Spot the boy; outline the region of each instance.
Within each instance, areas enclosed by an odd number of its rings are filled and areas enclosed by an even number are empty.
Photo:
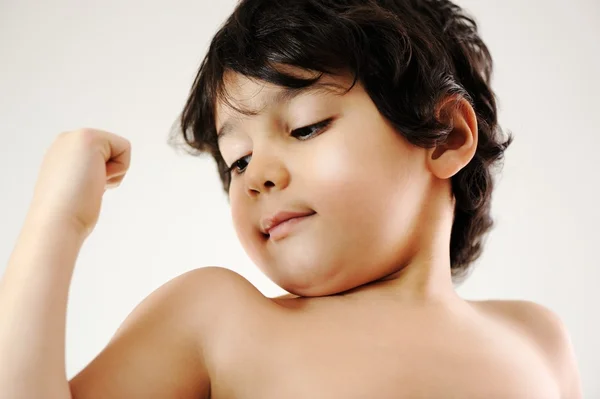
[[[401,0],[244,0],[215,37],[198,75],[181,118],[185,141],[193,148],[213,155],[230,201],[237,235],[252,260],[274,281],[291,294],[267,299],[242,277],[224,268],[201,268],[182,275],[157,290],[138,306],[95,360],[68,383],[64,375],[64,320],[68,287],[78,250],[96,223],[105,182],[119,184],[129,165],[130,143],[118,136],[90,128],[61,135],[45,158],[32,206],[0,288],[1,397],[17,398],[375,398],[577,398],[581,396],[575,362],[566,331],[555,315],[537,304],[515,301],[466,301],[457,296],[453,284],[480,254],[483,235],[490,230],[491,172],[509,144],[497,124],[495,98],[489,85],[492,60],[472,21],[449,1]]]

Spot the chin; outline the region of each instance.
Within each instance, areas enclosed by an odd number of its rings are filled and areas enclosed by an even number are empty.
[[[332,295],[337,293],[326,285],[317,284],[307,285],[300,285],[291,283],[289,284],[283,284],[279,285],[286,291],[292,294],[302,297],[318,297]]]
[[[343,292],[357,287],[359,285],[345,284],[339,284],[326,283],[322,284],[315,284],[308,286],[291,286],[287,288],[282,287],[288,292],[295,295],[303,297],[319,297],[335,295]]]
[[[283,270],[280,266],[275,273],[266,273],[276,284],[288,292],[303,297],[316,297],[336,294],[354,287],[353,283],[342,269],[332,267],[324,268],[322,263],[315,262],[313,267],[304,267],[296,262]]]

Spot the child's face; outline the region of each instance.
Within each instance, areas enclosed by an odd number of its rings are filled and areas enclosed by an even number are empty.
[[[217,106],[216,125],[218,131],[227,123],[227,134],[220,136],[220,150],[228,166],[235,164],[229,192],[233,220],[238,237],[250,257],[266,275],[285,290],[301,296],[328,295],[347,290],[383,277],[398,270],[418,250],[419,242],[416,226],[427,222],[427,200],[432,182],[431,174],[426,169],[426,150],[410,144],[398,134],[380,114],[362,86],[358,84],[347,94],[319,92],[301,94],[288,102],[282,101],[262,107],[283,88],[250,80],[240,75],[230,74],[225,83],[234,104],[262,112],[256,116],[243,116],[222,103]],[[294,223],[289,222],[268,236],[261,231],[265,219],[286,211],[312,214]],[[352,80],[348,77],[323,76],[322,82],[334,82],[349,87]]]

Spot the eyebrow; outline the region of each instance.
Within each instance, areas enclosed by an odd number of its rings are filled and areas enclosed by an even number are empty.
[[[252,112],[253,115],[257,115],[261,113],[266,109],[270,108],[277,104],[287,104],[297,97],[303,94],[326,92],[331,94],[332,90],[329,85],[316,83],[310,86],[299,88],[289,88],[287,87],[283,88],[273,95],[268,97],[263,103],[259,111]],[[237,123],[230,118],[225,120],[225,121],[217,133],[217,142],[221,141],[226,136],[231,134],[237,125]]]

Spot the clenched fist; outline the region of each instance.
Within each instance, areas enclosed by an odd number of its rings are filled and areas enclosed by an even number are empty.
[[[100,212],[103,194],[107,188],[115,187],[120,184],[129,168],[131,153],[131,145],[127,139],[111,133],[95,129],[84,128],[69,132],[60,133],[45,154],[36,184],[31,209],[38,217],[47,218],[55,222],[71,224],[87,237],[96,225]]]

